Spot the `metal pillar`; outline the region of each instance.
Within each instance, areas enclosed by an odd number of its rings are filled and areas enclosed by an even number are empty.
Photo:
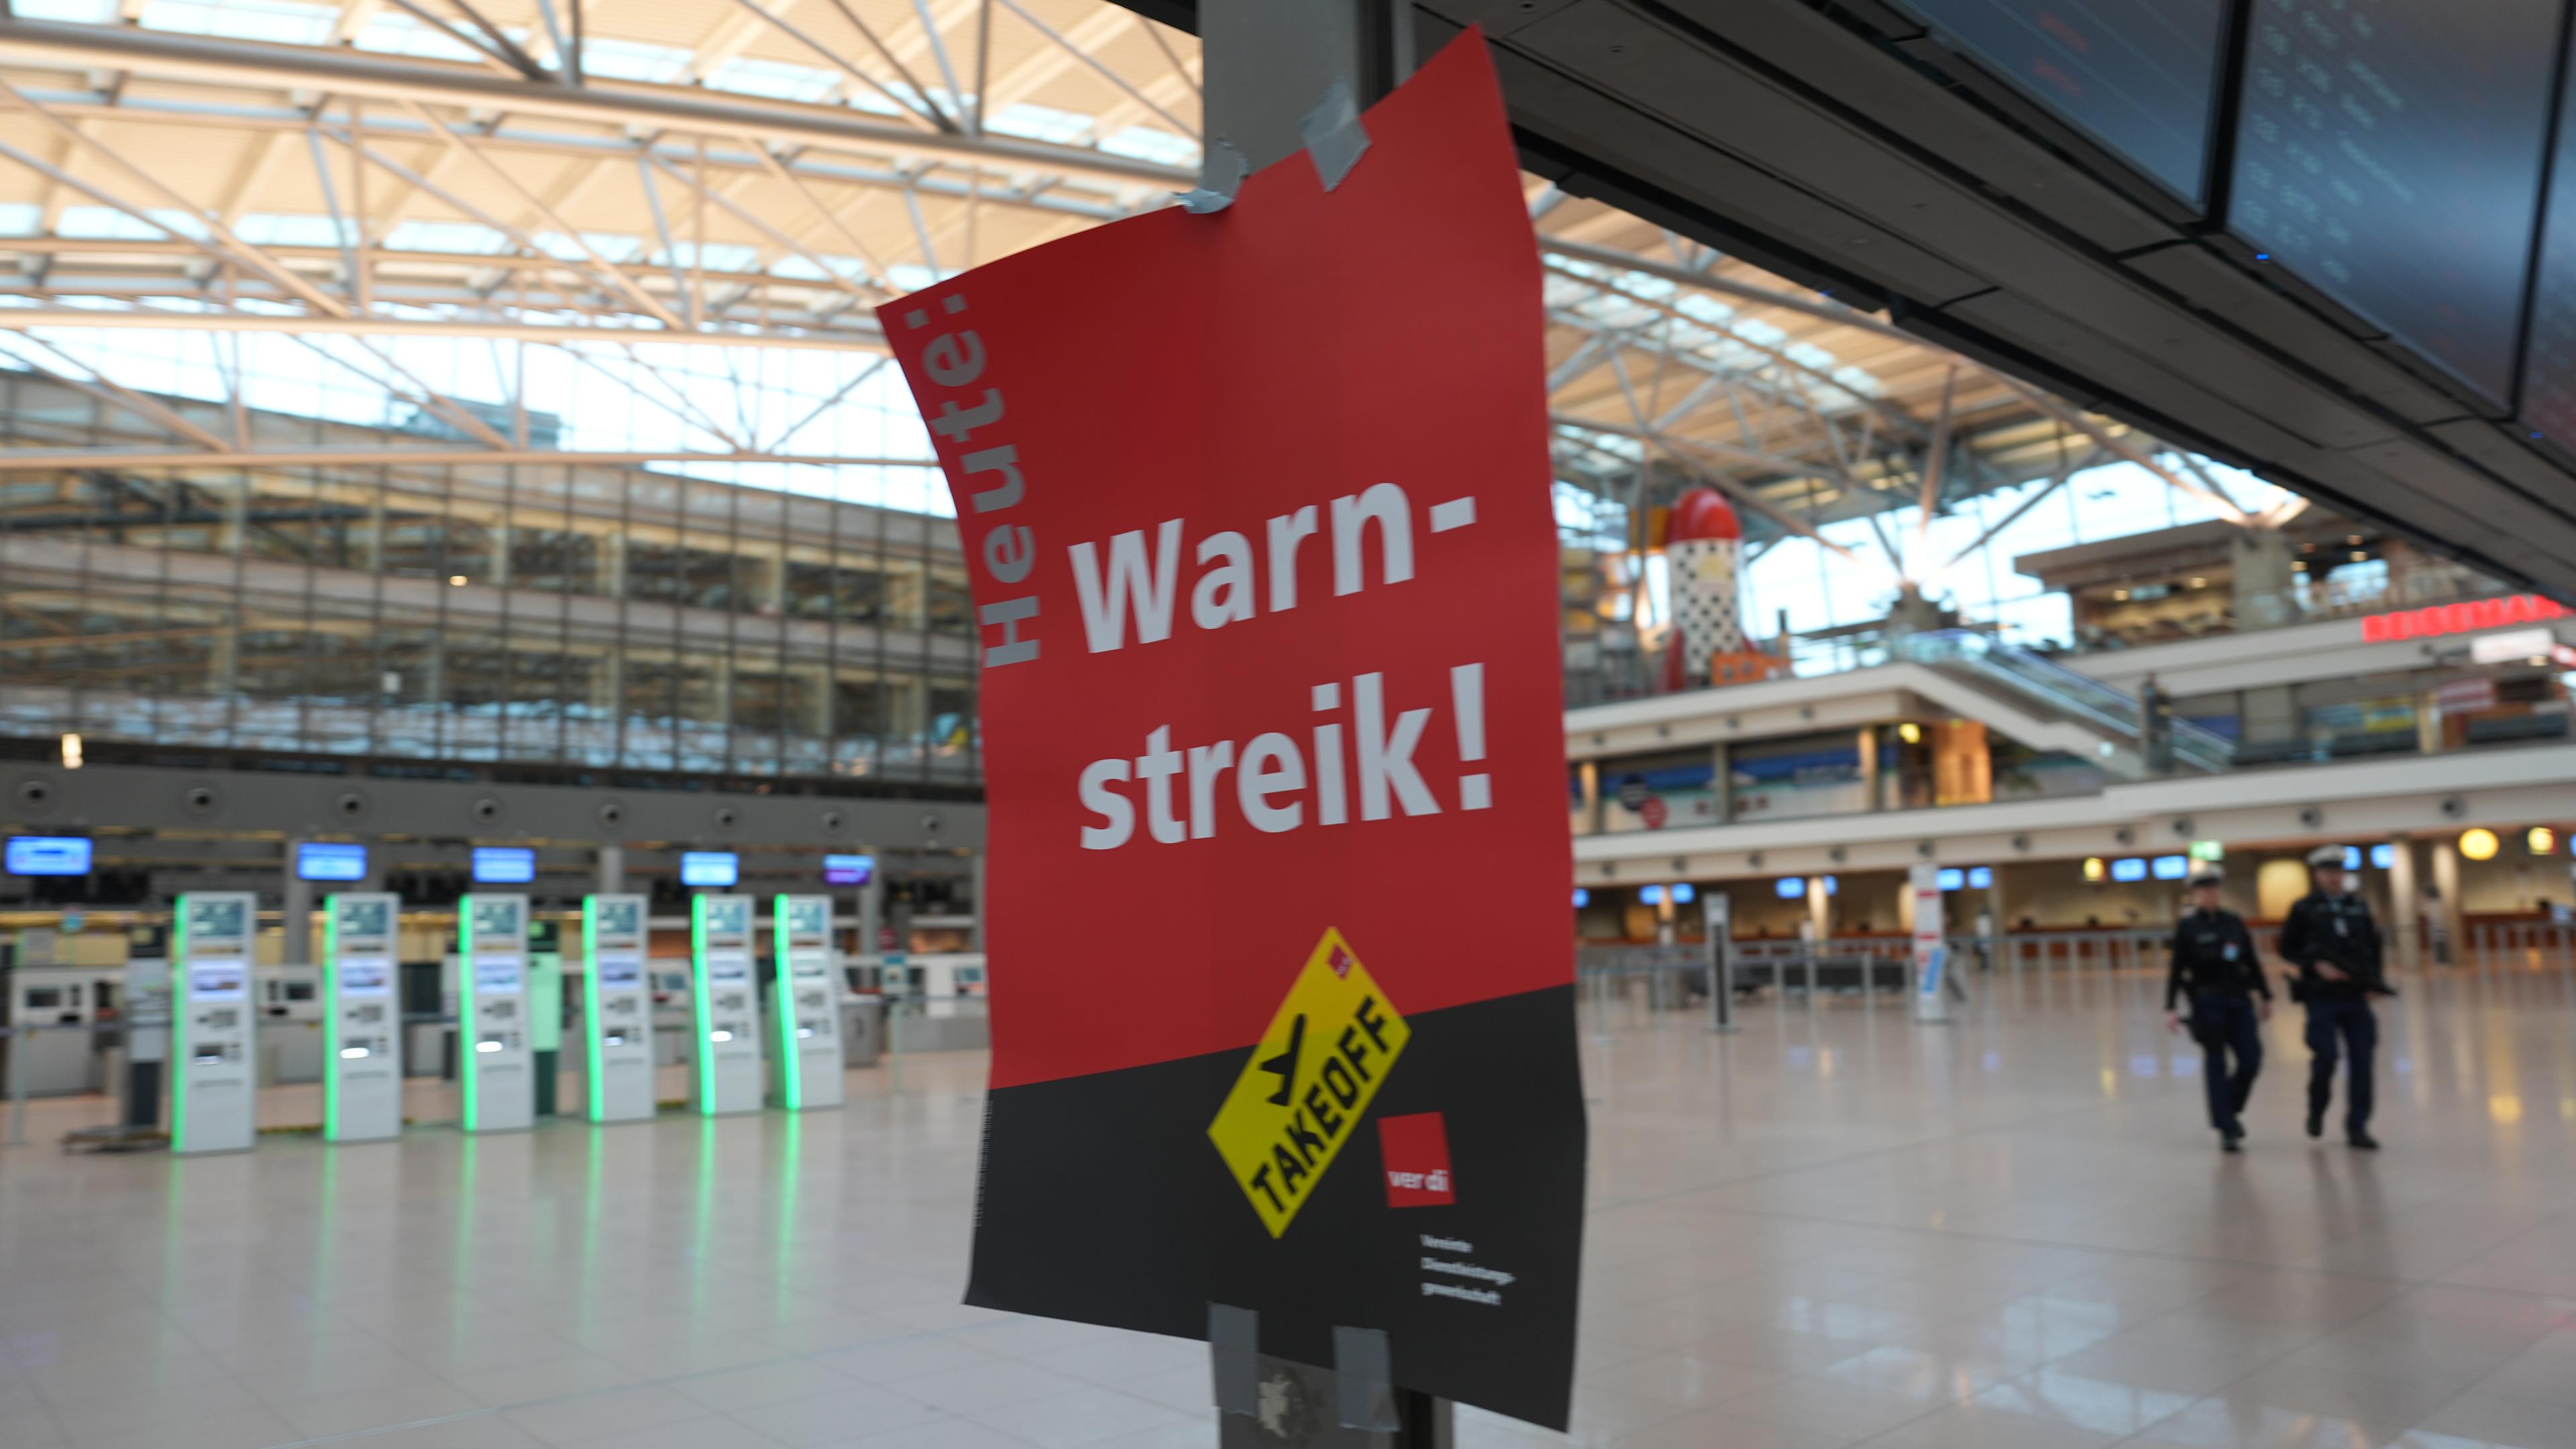
[[[280,959],[282,965],[299,966],[312,964],[311,921],[313,909],[312,883],[302,879],[297,867],[301,847],[306,841],[290,838],[285,844],[283,868],[282,917],[283,942]]]
[[[2397,964],[2403,969],[2415,969],[2421,962],[2420,926],[2422,899],[2417,880],[2411,839],[2402,832],[2391,836],[2391,860],[2388,875],[2390,925],[2397,944]]]
[[[1737,1030],[1732,1014],[1731,967],[1731,899],[1721,885],[1705,888],[1701,896],[1711,999],[1711,1030],[1722,1034]]]
[[[624,893],[624,879],[624,850],[622,845],[610,844],[598,847],[596,854],[596,892],[603,895]]]
[[[880,854],[859,894],[858,918],[859,922],[859,955],[873,957],[884,950],[881,937],[884,917],[884,874],[889,862]]]
[[[1246,170],[1256,170],[1293,155],[1306,145],[1302,127],[1337,82],[1345,85],[1360,109],[1389,92],[1414,66],[1411,0],[1305,0],[1290,6],[1271,0],[1201,0],[1197,13],[1205,79],[1201,129],[1209,141],[1210,181],[1219,180],[1217,151],[1230,146]]]
[[[1411,0],[1201,0],[1196,10],[1205,75],[1202,110],[1206,155],[1202,192],[1189,201],[1193,209],[1212,209],[1209,193],[1230,198],[1245,173],[1292,157],[1316,138],[1318,166],[1329,188],[1352,162],[1347,120],[1393,89],[1413,69],[1415,19]],[[1451,1442],[1450,1416],[1434,1397],[1377,1380],[1389,1391],[1381,1395],[1338,1392],[1355,1387],[1320,1365],[1302,1375],[1324,1403],[1339,1403],[1339,1412],[1315,1415],[1312,1428],[1292,1438],[1263,1437],[1260,1443],[1316,1449],[1329,1445],[1369,1445],[1376,1449],[1435,1449]],[[1227,1394],[1220,1385],[1219,1442],[1250,1443],[1255,1433],[1253,1394]],[[1219,1378],[1237,1358],[1218,1353]],[[1351,1401],[1371,1399],[1374,1406],[1362,1413]],[[977,885],[980,922],[982,861],[979,856]]]
[[[2446,964],[2465,962],[2468,945],[2462,934],[2460,862],[2455,843],[2449,839],[2439,839],[2431,847],[2434,885],[2438,898],[2434,904],[2434,936],[2445,948],[2436,956]]]

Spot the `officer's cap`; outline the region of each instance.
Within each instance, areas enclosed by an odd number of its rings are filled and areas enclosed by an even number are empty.
[[[2208,886],[2224,886],[2224,875],[2216,870],[2205,869],[2192,875],[2188,883],[2191,888],[2198,888]]]
[[[2347,847],[2339,844],[2328,844],[2315,847],[2305,858],[2308,866],[2312,868],[2331,868],[2341,870],[2344,866]]]

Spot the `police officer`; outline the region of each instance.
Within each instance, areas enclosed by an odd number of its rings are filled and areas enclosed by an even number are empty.
[[[2384,977],[2380,940],[2365,903],[2348,891],[2344,846],[2326,844],[2307,855],[2314,891],[2293,905],[2279,934],[2278,953],[2298,971],[2291,993],[2306,1008],[2305,1040],[2312,1054],[2306,1126],[2310,1138],[2322,1138],[2339,1050],[2350,1057],[2345,1131],[2350,1146],[2368,1151],[2380,1146],[2366,1129],[2373,1107],[2373,1055],[2378,1029],[2370,997],[2393,994]]]
[[[2182,1029],[2177,1002],[2187,990],[2191,1001],[2190,1029],[2202,1047],[2209,1117],[2225,1152],[2238,1153],[2244,1133],[2241,1116],[2263,1061],[2258,1023],[2269,1019],[2273,1001],[2251,935],[2242,918],[2222,907],[2223,876],[2206,869],[2189,882],[2193,908],[2181,919],[2172,944],[2165,1010],[2169,1029]]]

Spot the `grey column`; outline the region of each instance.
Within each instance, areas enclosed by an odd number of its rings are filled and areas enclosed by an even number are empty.
[[[2420,965],[2420,926],[2422,898],[2417,879],[2411,838],[2401,832],[2391,836],[2392,856],[2388,877],[2390,900],[2390,932],[2395,937],[2397,965],[2410,969]]]
[[[312,883],[301,878],[295,867],[302,840],[290,839],[286,842],[283,869],[283,943],[280,961],[286,965],[308,965],[312,963],[311,918],[314,906]]]
[[[2238,528],[2231,552],[2231,599],[2236,628],[2241,631],[2278,627],[2297,622],[2299,615],[2293,591],[2296,581],[2291,545],[2277,529]],[[2239,697],[2239,738],[2246,744],[2280,749],[2303,736],[2302,723],[2293,687],[2282,685],[2243,690]]]
[[[1731,779],[1731,755],[1729,746],[1722,741],[1712,746],[1713,780],[1713,811],[1715,823],[1728,824],[1733,822]]]
[[[596,891],[601,894],[621,893],[624,889],[624,849],[619,843],[599,846],[596,853]]]
[[[887,862],[883,855],[877,855],[868,881],[859,894],[860,955],[873,957],[882,953],[881,934],[884,911],[884,878]]]
[[[1354,105],[1362,109],[1391,89],[1412,68],[1411,0],[1302,0],[1291,5],[1272,0],[1202,0],[1197,13],[1204,69],[1203,132],[1208,139],[1211,177],[1227,167],[1218,157],[1220,139],[1241,154],[1248,169],[1257,170],[1303,149],[1301,121],[1317,108],[1337,80],[1349,87]]]
[[[2431,848],[2434,886],[2440,897],[2433,907],[2436,930],[2449,942],[2450,964],[2464,964],[2468,959],[2468,944],[2461,934],[2462,915],[2461,904],[2460,859],[2453,839],[2446,837],[2433,841]]]
[[[987,854],[979,849],[972,855],[972,910],[975,923],[973,935],[973,950],[980,953],[989,949],[986,933],[988,919],[987,904]]]

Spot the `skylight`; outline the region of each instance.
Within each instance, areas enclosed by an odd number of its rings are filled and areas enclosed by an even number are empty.
[[[117,0],[15,0],[10,11],[15,18],[70,23],[104,24],[113,22],[117,14]]]
[[[1170,165],[1196,164],[1200,156],[1200,148],[1194,141],[1165,130],[1144,126],[1131,126],[1103,140],[1099,148],[1107,152]]]
[[[158,209],[145,213],[170,228],[167,232],[120,210],[102,206],[66,206],[61,213],[56,227],[60,236],[128,240],[157,240],[168,234],[187,236],[200,235],[199,229],[191,226],[185,213],[174,209]]]
[[[1090,135],[1094,122],[1091,117],[1021,101],[993,115],[987,129],[994,132],[1063,144],[1082,144]]]
[[[801,102],[814,102],[824,100],[845,79],[837,72],[813,67],[765,60],[735,59],[722,66],[705,82],[709,88]]]
[[[509,249],[509,241],[501,232],[489,227],[472,223],[408,221],[397,226],[381,243],[386,250],[490,255]]]
[[[678,80],[686,74],[692,55],[689,50],[645,43],[590,37],[582,46],[583,69],[586,73],[645,82],[666,82]]]
[[[143,10],[138,23],[145,29],[314,46],[329,40],[339,13],[335,7],[301,3],[296,0],[152,0]]]
[[[484,58],[481,53],[459,42],[446,33],[401,14],[380,14],[352,37],[351,46],[360,50],[425,58],[465,61],[476,61]]]

